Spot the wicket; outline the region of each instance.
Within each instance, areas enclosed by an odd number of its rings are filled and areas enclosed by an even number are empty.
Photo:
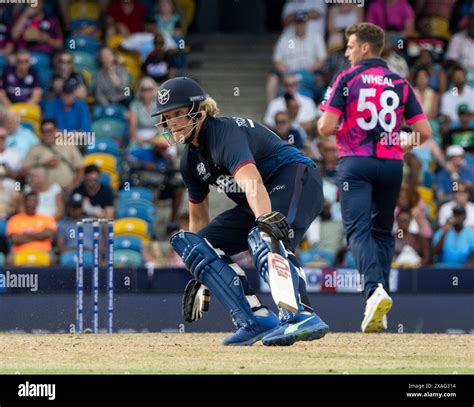
[[[96,334],[99,332],[99,250],[100,226],[106,223],[107,227],[107,240],[106,244],[107,256],[107,265],[106,288],[108,301],[107,310],[107,333],[113,333],[113,310],[114,288],[114,220],[106,219],[85,218],[77,223],[77,247],[76,282],[76,332],[82,334],[84,330],[84,236],[84,224],[92,224],[92,261],[92,332]]]

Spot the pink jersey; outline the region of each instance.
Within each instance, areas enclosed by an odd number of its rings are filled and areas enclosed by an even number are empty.
[[[380,158],[403,160],[403,151],[399,142],[399,133],[405,117],[407,125],[426,118],[421,104],[411,87],[406,80],[389,70],[385,62],[381,59],[367,59],[362,61],[356,66],[342,72],[335,78],[326,93],[325,99],[321,105],[321,110],[331,112],[340,116],[340,127],[336,135],[340,157],[353,156],[368,156]]]

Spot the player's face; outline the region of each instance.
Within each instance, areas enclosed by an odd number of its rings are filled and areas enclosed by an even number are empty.
[[[191,130],[192,128],[192,120],[187,115],[190,107],[185,107],[172,110],[163,114],[163,116],[166,121],[167,125],[170,130],[172,134],[173,140],[177,143],[182,143]]]
[[[362,45],[357,39],[356,35],[352,34],[349,38],[345,54],[346,58],[350,61],[352,67],[356,65],[360,62],[363,57],[364,54],[362,49]]]

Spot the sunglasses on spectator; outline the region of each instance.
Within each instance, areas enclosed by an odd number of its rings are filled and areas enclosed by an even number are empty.
[[[286,87],[294,87],[298,86],[298,82],[285,82],[284,85]]]
[[[155,90],[151,87],[143,87],[139,90],[144,91],[152,91]]]

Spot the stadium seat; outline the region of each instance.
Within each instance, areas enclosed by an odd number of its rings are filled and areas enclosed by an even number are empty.
[[[302,266],[314,266],[318,267],[323,266],[328,266],[334,264],[334,257],[332,253],[328,251],[321,249],[314,248],[305,251],[300,254],[299,259]]]
[[[24,250],[19,252],[15,254],[14,259],[14,266],[46,266],[50,265],[50,257],[47,252],[37,251]]]
[[[142,219],[134,218],[122,218],[116,220],[114,224],[114,232],[116,236],[126,235],[129,236],[135,236],[141,239],[144,244],[148,243],[149,237],[148,226],[147,222]]]
[[[124,236],[119,236],[115,239],[114,244],[114,248],[117,250],[125,249],[126,250],[134,251],[140,253],[142,252],[142,240],[139,238],[135,236],[131,236],[123,235]]]
[[[347,250],[344,256],[344,261],[343,263],[345,267],[352,268],[356,268],[356,265],[355,260],[351,251],[349,250]]]
[[[128,134],[128,125],[122,121],[108,118],[96,120],[92,123],[93,132],[94,131],[98,139],[119,139],[122,143],[126,141]]]
[[[127,70],[132,76],[132,88],[135,89],[141,76],[141,65],[139,55],[134,53],[128,52],[118,52],[118,58],[122,60]]]
[[[153,204],[149,203],[149,201],[131,200],[127,200],[127,201],[116,204],[116,218],[125,218],[129,217],[138,218],[145,220],[149,225],[152,229],[156,210]]]
[[[112,139],[104,139],[96,142],[94,147],[88,146],[85,151],[85,155],[97,153],[103,153],[107,154],[112,155],[118,159],[121,159],[122,153],[116,141]]]
[[[100,18],[100,9],[99,5],[95,2],[89,1],[83,1],[71,4],[68,9],[68,17],[69,21],[73,22],[79,20],[89,20],[98,21]]]
[[[2,252],[0,252],[0,266],[3,266],[5,263],[6,258],[4,253]]]
[[[154,201],[153,192],[151,189],[143,187],[133,187],[127,190],[120,190],[119,193],[119,200],[132,199],[141,199],[146,200],[152,202]]]
[[[105,118],[120,120],[124,122],[128,122],[127,115],[127,109],[123,105],[117,104],[111,104],[107,105],[98,105],[94,107],[93,114],[93,120],[107,119]]]
[[[39,74],[41,69],[46,67],[50,69],[51,69],[51,58],[49,54],[41,52],[31,52],[31,65],[37,69]]]
[[[112,49],[115,50],[119,48],[123,40],[127,38],[127,37],[120,35],[113,35],[112,37],[111,35],[107,42],[107,46]]]
[[[112,188],[112,178],[110,174],[106,172],[101,172],[100,177],[101,184],[105,185],[111,188]]]
[[[1,219],[0,222],[0,237],[2,237],[6,236],[7,219]]]
[[[88,154],[88,155],[84,156],[84,164],[87,165],[95,164],[103,171],[111,173],[117,171],[117,158],[111,154],[99,153]]]
[[[75,267],[76,265],[77,259],[77,255],[76,251],[69,251],[62,253],[60,257],[60,265],[66,267]],[[92,267],[93,259],[92,252],[90,251],[84,251],[84,267]]]
[[[39,134],[41,118],[41,108],[35,104],[23,103],[15,103],[10,106],[10,110],[14,111],[20,116],[20,120],[31,124],[34,129],[35,134]]]
[[[66,39],[65,44],[65,48],[73,52],[77,51],[84,52],[94,55],[99,51],[100,45],[96,38],[92,36],[84,35],[73,35]]]
[[[140,267],[143,263],[143,259],[141,254],[131,250],[120,249],[115,251],[114,252],[114,265],[117,267]]]
[[[98,68],[97,59],[94,55],[86,52],[76,51],[72,52],[74,59],[74,66],[77,71],[81,71],[84,69],[92,71],[97,71]]]
[[[0,71],[4,71],[3,70],[8,64],[7,57],[4,55],[0,55]]]

